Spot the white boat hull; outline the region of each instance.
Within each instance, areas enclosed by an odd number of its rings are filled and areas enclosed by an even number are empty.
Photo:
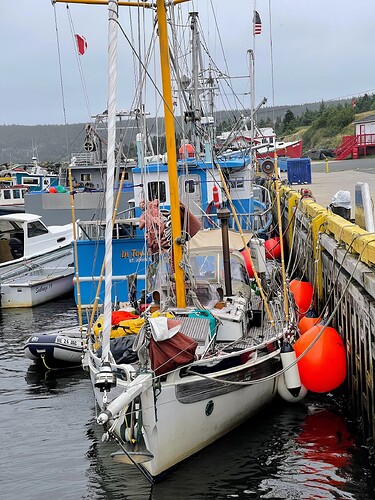
[[[73,279],[74,271],[73,267],[51,268],[47,267],[37,270],[31,271],[20,276],[2,282],[0,286],[1,300],[1,308],[16,308],[33,307],[55,299],[73,291]]]
[[[234,392],[187,405],[177,402],[174,398],[175,387],[171,388],[160,395],[157,406],[158,421],[152,423],[144,435],[146,447],[153,455],[153,450],[158,450],[157,457],[143,465],[154,479],[162,473],[215,441],[244,422],[272,401],[275,394],[274,380],[269,382],[247,387]],[[150,389],[150,397],[142,401],[143,407],[152,408],[149,412],[152,422],[153,418],[152,401],[153,395]],[[207,417],[206,412],[209,404],[213,405],[213,412]],[[145,430],[148,426],[148,420],[144,414],[144,422]],[[168,442],[168,447],[162,444]]]
[[[212,382],[198,376],[192,376],[180,378],[176,372],[169,382],[163,382],[160,394],[155,394],[152,386],[141,393],[143,436],[147,450],[153,455],[153,459],[142,464],[148,475],[154,480],[178,463],[196,453],[241,424],[272,402],[277,392],[277,377],[268,379],[256,384],[240,386],[216,384],[212,387]],[[256,373],[258,378],[274,373],[279,354],[275,352],[257,361],[221,372],[220,376],[235,380],[242,380]],[[88,363],[97,403],[102,408],[103,394],[94,386],[95,378],[99,364],[98,358],[91,358]],[[117,385],[109,394],[109,400],[113,400],[126,390],[126,386],[120,380]],[[114,431],[123,440],[121,426],[124,418],[119,418]]]

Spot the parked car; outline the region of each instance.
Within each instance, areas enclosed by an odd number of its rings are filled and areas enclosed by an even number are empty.
[[[313,160],[321,160],[326,158],[327,157],[334,158],[335,156],[335,150],[332,148],[318,148],[316,149],[312,149],[307,151],[302,154],[302,157],[307,157]]]

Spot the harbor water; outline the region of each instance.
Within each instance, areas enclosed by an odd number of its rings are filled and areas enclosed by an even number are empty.
[[[0,466],[0,498],[8,500],[119,499],[145,500],[200,499],[344,499],[373,500],[375,495],[368,454],[355,423],[351,422],[338,395],[308,396],[304,402],[294,405],[277,402],[251,420],[178,466],[162,482],[151,486],[137,469],[112,462],[109,454],[117,449],[115,445],[101,442],[101,430],[95,422],[95,406],[90,381],[82,369],[59,371],[38,371],[31,361],[24,357],[23,346],[29,335],[78,322],[73,298],[66,298],[31,309],[2,310],[0,324],[0,427],[1,443]]]

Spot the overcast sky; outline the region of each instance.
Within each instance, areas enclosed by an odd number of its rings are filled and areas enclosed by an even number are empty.
[[[9,1],[1,0],[0,5],[1,78],[0,107],[0,124],[63,124],[89,121],[90,115],[102,112],[107,106],[107,11],[106,6],[70,5],[69,12],[63,3],[52,5],[50,0],[25,0]],[[262,34],[256,37],[256,102],[266,95],[269,106],[273,104],[273,87],[275,105],[296,104],[346,97],[375,92],[374,34],[375,30],[375,0],[256,0],[256,7],[261,17],[263,26]],[[248,71],[246,50],[252,47],[252,18],[253,0],[212,0],[231,75],[246,75]],[[131,63],[125,56],[125,43],[123,37],[119,40],[120,56],[125,58],[119,82],[118,108],[127,109],[131,106],[131,85],[127,83],[132,77]],[[199,10],[202,20],[208,19],[209,32],[206,37],[212,49],[218,51],[219,41],[213,34],[214,20],[209,1],[200,0],[189,4],[188,10]],[[88,46],[86,54],[79,57],[82,69],[81,73],[74,48],[73,33],[85,36]],[[127,25],[128,9],[120,8],[120,22]],[[271,4],[272,31],[270,36],[269,4]],[[272,88],[271,43],[273,48],[273,86]],[[62,85],[60,76],[58,51],[61,57]],[[244,81],[242,90],[245,95],[248,83]],[[151,13],[146,11],[145,16],[151,17]]]

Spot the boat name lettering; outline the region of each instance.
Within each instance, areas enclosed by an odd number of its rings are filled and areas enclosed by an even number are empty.
[[[35,293],[45,292],[49,289],[47,288],[52,288],[52,283],[50,283],[50,284],[42,286],[40,286],[36,287],[36,291]]]
[[[145,257],[145,253],[143,250],[139,250],[133,249],[130,252],[126,251],[122,250],[121,254],[121,258],[124,259],[128,259],[130,258],[130,254],[131,252],[131,258],[132,258],[136,257],[141,258]]]
[[[141,251],[133,249],[132,252],[132,257],[144,257],[145,253],[145,252],[141,250]]]
[[[78,340],[69,338],[65,338],[57,337],[56,339],[56,343],[68,345],[72,345],[77,346],[78,344]]]

